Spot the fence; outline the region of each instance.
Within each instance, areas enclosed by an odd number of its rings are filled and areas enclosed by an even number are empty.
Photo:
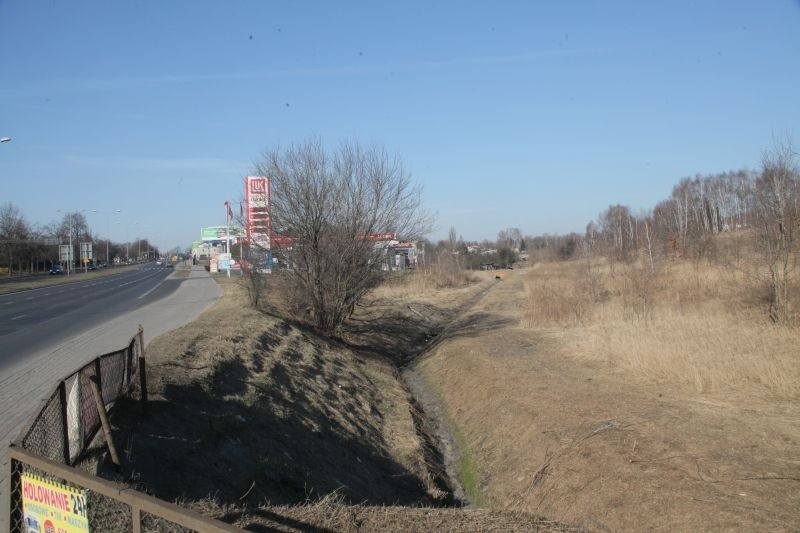
[[[151,531],[240,531],[234,527],[139,492],[128,487],[96,477],[74,467],[103,427],[112,459],[116,454],[105,414],[121,397],[130,394],[138,380],[143,408],[146,409],[146,386],[143,343],[143,331],[140,325],[139,331],[124,348],[98,357],[60,382],[20,439],[9,448],[8,455],[10,470],[8,492],[10,502],[8,520],[10,533],[26,533],[30,531]]]
[[[144,363],[142,349],[143,332],[141,328],[125,348],[100,356],[61,381],[21,438],[20,443],[21,447],[40,456],[72,466],[99,431],[101,422],[92,387],[92,378],[95,378],[101,392],[103,405],[112,406],[123,395],[130,391],[137,376],[144,377],[145,373],[138,370]]]

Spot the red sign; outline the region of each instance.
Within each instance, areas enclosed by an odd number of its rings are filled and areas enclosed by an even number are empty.
[[[269,177],[249,176],[246,179],[245,197],[246,221],[246,235],[249,243],[267,250],[271,248],[270,236],[271,232],[270,209],[270,196]]]

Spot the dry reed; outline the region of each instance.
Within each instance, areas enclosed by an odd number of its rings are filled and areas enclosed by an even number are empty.
[[[759,287],[747,276],[732,269],[706,263],[679,262],[664,264],[655,272],[640,265],[616,266],[614,273],[603,265],[593,266],[594,297],[587,287],[586,267],[578,262],[548,264],[530,273],[527,281],[523,326],[536,329],[548,329],[563,340],[566,354],[580,358],[601,361],[648,381],[671,383],[700,392],[751,390],[787,397],[800,397],[800,329],[796,326],[777,326],[769,322],[758,297]]]

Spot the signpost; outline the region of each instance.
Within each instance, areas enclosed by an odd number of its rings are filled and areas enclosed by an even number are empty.
[[[80,252],[82,263],[84,264],[85,272],[88,272],[88,265],[93,258],[92,242],[80,242]]]
[[[266,250],[271,250],[270,189],[269,177],[249,176],[246,179],[245,202],[247,239],[251,247],[256,246]]]
[[[73,257],[73,250],[71,245],[59,245],[59,262],[65,262],[67,266],[67,275],[71,274],[70,273],[74,258]]]

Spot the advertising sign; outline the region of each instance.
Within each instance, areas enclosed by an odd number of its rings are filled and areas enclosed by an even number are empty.
[[[213,226],[209,227],[201,228],[201,238],[203,242],[222,240],[226,239],[226,226]]]
[[[246,177],[245,198],[247,240],[252,246],[257,246],[268,251],[271,247],[270,237],[271,231],[270,208],[270,186],[269,177],[250,176]]]
[[[28,531],[34,531],[44,533],[66,533],[89,532],[85,491],[76,489],[35,476],[23,473],[21,477],[24,522]]]

